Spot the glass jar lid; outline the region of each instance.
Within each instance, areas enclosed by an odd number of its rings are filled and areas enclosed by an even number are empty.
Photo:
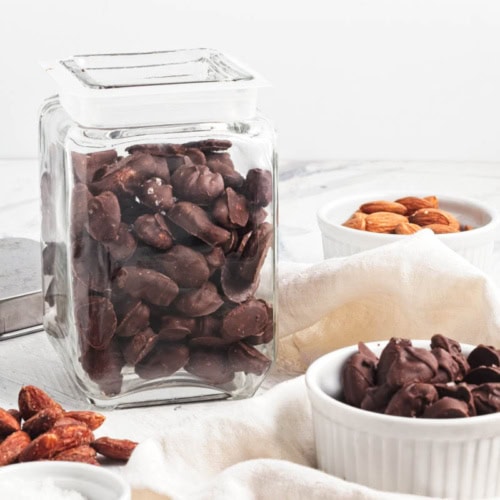
[[[256,115],[257,89],[268,85],[264,79],[235,60],[213,49],[201,48],[141,53],[80,55],[53,62],[42,63],[43,68],[57,81],[61,104],[74,121],[85,127],[110,128],[170,124],[246,120]]]

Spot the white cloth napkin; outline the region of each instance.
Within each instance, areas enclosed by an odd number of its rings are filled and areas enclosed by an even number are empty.
[[[277,385],[263,395],[248,400],[223,403],[216,411],[184,426],[181,420],[177,426],[171,427],[162,435],[144,442],[137,447],[126,467],[126,478],[134,486],[133,500],[151,500],[169,498],[177,500],[209,500],[293,499],[322,500],[336,498],[350,500],[375,500],[416,497],[378,492],[340,479],[314,469],[316,465],[311,415],[303,376]]]
[[[289,265],[280,271],[279,294],[279,366],[289,372],[303,372],[315,358],[338,347],[362,341],[385,339],[394,336],[429,339],[435,332],[448,335],[463,342],[500,344],[500,294],[488,277],[445,246],[429,231],[423,231],[399,242],[343,259],[331,259],[312,266]],[[161,431],[156,438],[144,441],[137,447],[125,469],[126,476],[134,488],[134,500],[167,498],[192,500],[205,499],[370,499],[411,498],[377,491],[350,483],[315,470],[315,456],[311,417],[303,376],[278,385],[263,395],[248,400],[221,403],[205,417],[201,416],[185,425],[182,418]]]
[[[400,241],[346,258],[330,259],[312,266],[292,265],[280,273],[279,294],[279,307],[280,364],[291,371],[303,372],[311,362],[326,352],[362,341],[387,339],[393,336],[418,339],[428,339],[437,332],[467,343],[500,344],[500,292],[491,279],[445,245],[428,229]]]

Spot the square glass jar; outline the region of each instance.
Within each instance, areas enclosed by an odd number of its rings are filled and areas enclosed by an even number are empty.
[[[251,396],[256,391],[275,358],[275,268],[276,160],[274,131],[271,123],[256,110],[257,90],[263,83],[261,78],[219,52],[207,49],[147,53],[79,56],[44,66],[59,84],[59,94],[44,101],[40,116],[44,325],[72,380],[93,405],[111,407]]]

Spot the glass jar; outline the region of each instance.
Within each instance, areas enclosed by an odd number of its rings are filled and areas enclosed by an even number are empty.
[[[262,78],[214,50],[199,49],[142,54],[79,56],[45,66],[59,85],[59,95],[46,100],[40,114],[40,158],[41,166],[44,326],[64,363],[68,374],[88,400],[97,406],[110,407],[251,396],[261,383],[275,356],[275,232],[276,194],[274,175],[276,166],[275,139],[272,125],[256,110],[257,88],[262,86]]]

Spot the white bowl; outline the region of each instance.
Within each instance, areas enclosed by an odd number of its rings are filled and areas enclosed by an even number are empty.
[[[49,488],[51,484],[60,489],[78,492],[87,500],[130,500],[131,496],[130,487],[122,477],[102,467],[74,462],[40,461],[42,462],[29,462],[11,465],[0,468],[0,493],[17,484],[21,485],[19,492],[24,494],[20,498],[30,498],[27,494],[27,489],[37,487],[40,494],[31,498],[40,498],[45,487]]]
[[[379,490],[460,499],[485,498],[500,495],[500,413],[465,418],[447,419],[431,419],[400,417],[376,413],[352,407],[337,399],[341,393],[341,374],[345,361],[357,351],[357,346],[350,346],[327,354],[315,361],[309,368],[306,374],[308,393],[312,406],[317,458],[320,469],[346,480],[362,484]],[[372,351],[379,355],[387,341],[366,343]],[[430,340],[414,340],[413,346],[430,348]],[[475,347],[462,344],[463,354],[467,354]]]
[[[318,210],[317,217],[322,235],[324,258],[343,257],[367,250],[408,237],[403,235],[375,233],[341,226],[362,204],[372,200],[385,200],[392,201],[407,195],[423,196],[427,195],[419,193],[377,192],[340,198],[325,205]],[[456,233],[436,235],[442,242],[482,270],[486,272],[492,270],[494,242],[496,238],[500,219],[496,211],[492,208],[479,201],[467,198],[438,195],[440,208],[454,214],[462,224],[472,225],[475,229]]]

